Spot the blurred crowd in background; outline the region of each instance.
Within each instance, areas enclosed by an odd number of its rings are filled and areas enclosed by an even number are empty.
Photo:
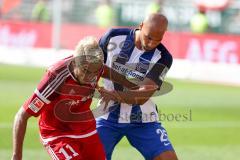
[[[38,21],[44,23],[51,23],[53,20],[53,13],[54,1],[58,1],[62,4],[60,10],[61,11],[62,23],[76,23],[98,25],[99,27],[106,28],[112,26],[136,26],[142,21],[147,14],[157,12],[165,14],[169,20],[169,31],[175,31],[201,33],[210,32],[219,33],[240,34],[240,0],[165,0],[0,0],[0,18],[3,20]]]

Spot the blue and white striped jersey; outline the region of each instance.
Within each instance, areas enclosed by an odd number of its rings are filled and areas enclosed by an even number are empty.
[[[164,46],[163,44],[159,44],[156,49],[149,51],[144,51],[140,50],[136,47],[134,43],[135,29],[120,28],[122,29],[111,29],[100,39],[99,44],[104,52],[105,64],[116,71],[125,76],[133,82],[137,83],[141,81],[146,77],[152,79],[160,87],[162,83],[164,77],[171,66],[172,62],[172,56]],[[145,104],[141,105],[134,104],[130,105],[123,103],[120,104],[116,102],[111,101],[108,105],[109,112],[101,117],[110,121],[118,123],[141,123],[154,122],[158,120],[158,115],[156,105],[150,98]],[[104,88],[108,90],[119,90],[123,91],[125,88],[118,84],[104,78]],[[98,107],[102,107],[102,104],[100,99]]]

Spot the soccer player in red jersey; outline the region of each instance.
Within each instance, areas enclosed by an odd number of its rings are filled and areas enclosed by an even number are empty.
[[[16,115],[15,118],[13,130],[13,151],[12,160],[22,160],[22,148],[28,119],[32,116],[37,117],[39,116],[39,125],[41,141],[53,160],[100,160],[104,160],[105,156],[103,148],[96,130],[96,124],[95,119],[90,109],[90,106],[95,89],[97,86],[97,82],[101,75],[103,77],[109,72],[103,65],[104,57],[103,53],[96,40],[91,36],[80,41],[75,50],[74,55],[64,59],[51,66],[47,71],[31,97],[25,102]],[[120,82],[122,77],[115,76]]]

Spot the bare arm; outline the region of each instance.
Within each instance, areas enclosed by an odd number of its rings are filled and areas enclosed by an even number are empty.
[[[13,128],[13,151],[12,160],[21,160],[22,158],[22,150],[24,138],[26,130],[27,124],[28,118],[32,116],[29,114],[21,107],[15,116],[15,118]]]
[[[138,89],[125,91],[115,91],[116,96],[118,97],[118,101],[122,103],[133,104],[137,104],[142,105],[151,98],[151,97],[158,88],[158,86],[153,82],[155,84],[142,84]]]
[[[117,101],[121,103],[134,104],[139,104],[141,105],[148,101],[149,99],[159,87],[157,84],[150,79],[149,78],[145,78],[145,80],[141,83],[139,88],[134,89],[126,91],[108,91],[102,88],[99,89],[99,91],[106,102],[108,103],[109,100],[112,100]]]

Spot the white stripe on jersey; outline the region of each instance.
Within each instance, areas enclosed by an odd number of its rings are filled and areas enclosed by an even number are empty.
[[[154,65],[161,57],[161,51],[160,51],[157,49],[156,48],[154,54],[150,63],[149,69],[148,69],[147,73],[151,70]]]
[[[108,48],[109,48],[109,44],[113,44],[116,45],[117,48],[110,50],[111,48],[109,49],[107,54],[109,55],[107,56],[112,58],[107,58],[107,60],[106,65],[110,67],[111,67],[113,60],[112,56],[113,57],[118,54],[121,50],[120,45],[121,45],[121,41],[122,43],[126,38],[128,36],[117,36],[112,38],[111,38],[108,44]]]
[[[132,53],[135,53],[133,54],[132,54],[128,62],[126,63],[138,63],[139,61],[139,57],[145,52],[140,50],[136,47],[135,47]]]
[[[52,86],[53,87],[55,88],[52,88],[51,92],[46,95],[46,97],[49,97],[58,87],[66,78],[69,74],[69,72],[67,72],[63,75],[62,75],[61,79]]]
[[[80,135],[63,135],[47,138],[43,138],[40,134],[40,137],[44,145],[48,144],[48,142],[55,140],[59,138],[72,138],[76,139],[81,138],[86,138],[91,136],[97,133],[97,130],[93,130],[93,131],[86,134]]]
[[[156,110],[156,106],[155,105],[151,99],[150,99],[142,105],[140,105],[140,106],[142,113],[142,118],[143,122],[148,123],[146,122],[151,122],[158,121],[159,117],[158,119],[158,114]]]
[[[47,147],[47,149],[48,151],[53,160],[59,160],[59,159],[53,150],[50,146],[49,144]]]
[[[65,79],[63,78],[69,74],[69,73],[67,69],[67,68],[65,69],[59,73],[55,79],[47,86],[41,94],[45,97],[47,98],[61,83],[60,82]]]
[[[52,82],[43,90],[41,94],[43,95],[47,94],[44,92],[48,92],[49,88],[58,80],[59,76],[61,76],[65,71],[66,73],[66,69],[62,70]]]
[[[109,44],[108,42],[108,46],[107,48],[109,49],[107,55],[108,53],[108,57],[112,57],[117,54],[121,51],[121,48],[119,47],[121,42],[123,42],[126,38],[128,36],[124,36],[124,35],[122,36],[116,36],[110,39]],[[114,87],[113,82],[107,79],[105,79],[103,80],[104,86],[104,88],[107,90],[114,90]],[[111,58],[107,58],[106,65],[111,68],[112,68],[112,63],[113,59]],[[116,45],[116,48],[112,50],[111,51],[111,47],[114,47],[110,45],[112,44]]]
[[[47,104],[51,103],[50,102],[50,101],[41,94],[38,90],[39,89],[35,89],[34,93],[43,101]]]
[[[132,106],[124,103],[121,104],[120,112],[120,116],[118,120],[119,123],[130,123],[130,118],[131,114]]]

